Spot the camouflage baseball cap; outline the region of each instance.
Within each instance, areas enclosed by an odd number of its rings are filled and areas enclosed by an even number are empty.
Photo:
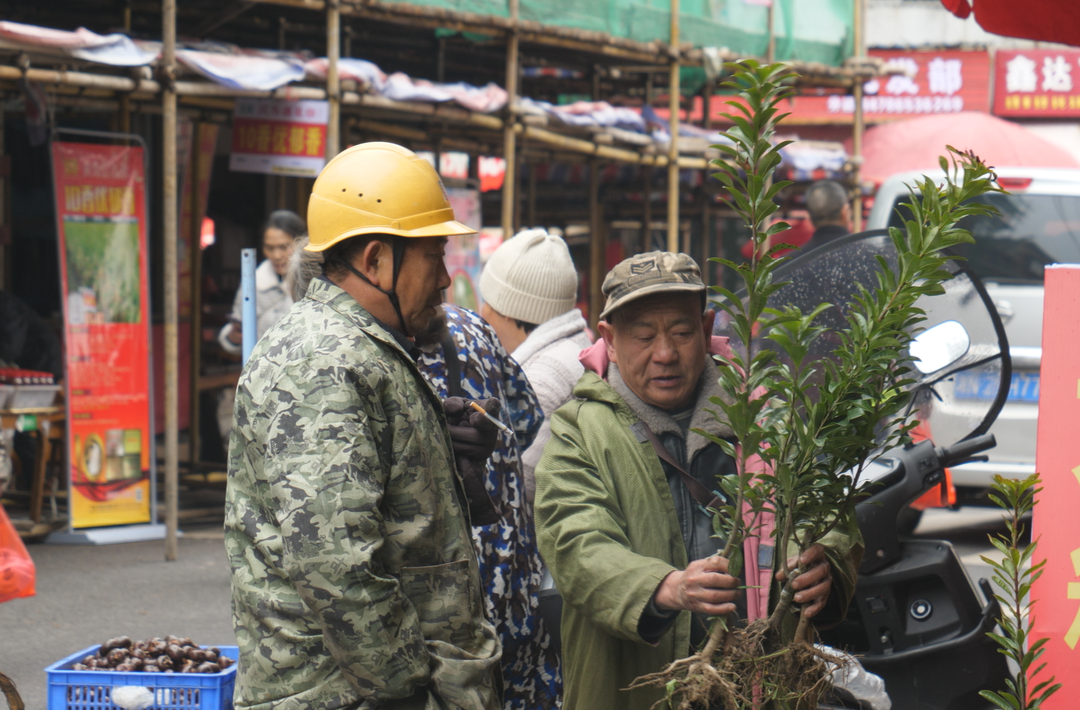
[[[658,293],[679,292],[705,293],[706,287],[701,277],[700,267],[687,254],[655,251],[636,255],[626,259],[613,268],[607,275],[602,286],[602,292],[607,298],[605,307],[598,318],[606,321],[613,311],[640,298]]]

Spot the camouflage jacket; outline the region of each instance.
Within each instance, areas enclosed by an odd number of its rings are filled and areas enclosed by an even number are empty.
[[[231,567],[234,625],[240,650],[235,706],[263,710],[311,710],[393,708],[492,710],[499,707],[499,646],[493,627],[485,620],[476,559],[441,404],[421,377],[411,357],[351,296],[327,280],[313,280],[306,297],[259,341],[239,382],[230,444],[225,539]]]

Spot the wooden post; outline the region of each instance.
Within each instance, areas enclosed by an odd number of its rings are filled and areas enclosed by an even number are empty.
[[[599,198],[600,188],[600,161],[593,157],[589,163],[590,256],[590,279],[589,322],[592,329],[596,332],[598,317],[604,306],[604,298],[601,287],[606,274],[606,241],[603,226],[603,214]]]
[[[775,61],[776,48],[775,25],[775,9],[776,5],[779,0],[772,0],[768,6],[767,15],[767,22],[768,26],[767,31],[768,39],[766,59],[770,63]]]
[[[852,206],[852,227],[855,232],[862,231],[862,215],[863,203],[861,185],[862,144],[865,127],[863,104],[863,81],[856,76],[853,89],[855,105],[854,109],[852,147],[852,157],[855,168],[854,173],[854,179],[856,186],[856,192]],[[863,20],[864,22],[863,0],[853,0],[854,4],[853,22],[854,26],[854,52],[857,59],[865,56]]]
[[[672,54],[669,85],[669,129],[670,139],[668,161],[668,205],[667,250],[671,252],[679,252],[678,224],[679,220],[679,182],[678,147],[680,92],[679,29],[679,0],[671,0],[670,5],[671,13],[670,42]]]
[[[192,143],[190,209],[189,239],[190,287],[190,393],[188,439],[189,443],[189,471],[194,472],[200,459],[200,405],[201,393],[199,382],[201,371],[201,265],[201,233],[203,208],[199,186],[202,172],[201,149],[203,130],[202,123],[196,122],[193,128]]]
[[[177,148],[177,98],[174,81],[176,54],[176,0],[162,0],[162,61],[163,83],[162,90],[163,132],[163,210],[164,302],[165,322],[164,329],[165,487],[166,528],[165,553],[166,560],[175,561],[178,555],[177,533],[178,521],[178,271]]]
[[[326,143],[326,161],[330,160],[340,152],[340,87],[338,67],[338,62],[340,55],[340,9],[339,0],[328,0],[326,4],[327,16],[327,55],[328,59],[327,74],[327,94],[329,105],[329,112]]]
[[[642,172],[643,184],[642,236],[641,252],[647,252],[652,250],[651,228],[652,216],[651,190],[653,185],[653,166],[645,166]],[[645,97],[644,104],[651,106],[653,99],[653,73],[649,71],[646,75]]]
[[[538,227],[536,213],[536,163],[529,163],[528,184],[527,209],[527,228],[534,228]]]
[[[130,112],[130,96],[126,93],[122,93],[119,98],[119,120],[118,124],[120,133],[131,133]],[[131,21],[131,0],[127,0],[123,12],[123,25],[125,34],[130,36],[132,28]]]
[[[503,156],[505,163],[505,170],[502,191],[502,204],[501,223],[504,239],[513,236],[515,207],[517,198],[516,191],[516,139],[515,128],[517,113],[518,71],[518,47],[519,41],[517,29],[518,11],[518,0],[508,0],[512,26],[507,36],[506,79],[506,90],[508,95],[506,116],[504,128],[504,145]]]

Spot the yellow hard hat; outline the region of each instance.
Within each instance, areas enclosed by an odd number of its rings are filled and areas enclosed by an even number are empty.
[[[451,236],[473,234],[476,230],[457,222],[438,174],[427,161],[401,146],[386,142],[368,142],[343,150],[325,166],[314,184],[308,207],[307,221],[310,240],[305,250],[322,251],[348,238],[370,234],[384,234],[410,238]]]

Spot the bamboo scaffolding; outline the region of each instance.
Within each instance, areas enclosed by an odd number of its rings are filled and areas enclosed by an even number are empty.
[[[589,206],[590,228],[590,274],[589,324],[595,333],[604,302],[602,284],[606,274],[606,244],[604,238],[603,214],[599,196],[600,186],[600,162],[596,157],[589,161]]]
[[[326,91],[329,108],[325,153],[327,162],[339,153],[340,139],[340,124],[341,102],[338,64],[340,53],[340,5],[339,0],[327,0],[327,82]]]
[[[852,205],[851,215],[852,227],[855,232],[861,231],[863,203],[861,185],[862,146],[865,127],[863,103],[863,83],[855,80],[853,90],[855,106],[853,119],[852,148],[851,161],[854,167],[853,180],[856,186],[856,192]],[[863,17],[863,0],[853,0],[854,49],[855,59],[860,61],[865,55]]]
[[[178,407],[178,268],[177,151],[177,94],[172,82],[175,69],[176,29],[176,0],[162,0],[162,31],[163,43],[161,71],[164,78],[162,96],[163,134],[163,192],[162,196],[163,212],[164,298],[165,323],[164,342],[165,472],[164,470],[166,521],[165,559],[174,562],[178,556]]]
[[[506,68],[506,81],[505,86],[507,93],[506,120],[503,130],[504,138],[503,155],[505,166],[504,178],[502,188],[501,225],[504,239],[509,238],[514,232],[517,187],[516,130],[515,119],[517,107],[518,67],[518,54],[519,40],[517,32],[511,30],[507,35]],[[515,25],[518,18],[518,0],[508,0],[509,13]]]
[[[679,224],[679,157],[678,150],[680,95],[680,74],[681,62],[677,51],[679,35],[679,0],[670,0],[670,43],[673,53],[670,69],[669,92],[669,131],[668,174],[668,202],[667,251],[679,252],[678,228]]]

